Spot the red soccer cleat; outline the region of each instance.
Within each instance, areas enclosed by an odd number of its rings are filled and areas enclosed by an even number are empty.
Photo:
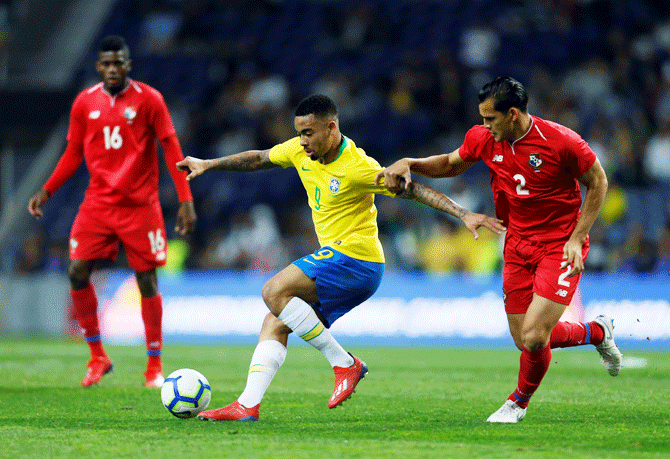
[[[159,366],[155,367],[148,367],[144,374],[145,378],[145,387],[150,388],[161,388],[164,381],[164,377],[162,373],[162,368]]]
[[[106,356],[102,357],[93,357],[87,364],[88,369],[87,373],[81,382],[81,385],[85,387],[97,384],[104,375],[112,371],[113,365],[110,359]]]
[[[202,420],[219,421],[258,421],[260,404],[257,405],[251,408],[246,408],[237,401],[227,406],[218,409],[205,411],[198,414],[197,417]]]
[[[354,393],[355,388],[359,381],[363,379],[368,372],[368,367],[363,361],[352,355],[355,363],[349,367],[334,367],[335,377],[335,383],[333,393],[327,406],[332,409],[339,405],[349,398]]]

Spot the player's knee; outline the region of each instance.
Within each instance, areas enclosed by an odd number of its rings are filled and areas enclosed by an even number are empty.
[[[261,293],[263,300],[270,310],[275,316],[278,316],[283,308],[279,306],[281,302],[279,300],[281,296],[281,289],[277,281],[273,278],[266,282],[262,288]]]
[[[154,270],[150,270],[152,271],[136,272],[136,277],[138,284],[139,289],[142,297],[147,298],[152,298],[158,294],[158,285],[156,271]]]
[[[69,265],[67,273],[73,290],[78,290],[85,287],[89,284],[90,280],[90,272],[85,264],[77,263],[78,262],[73,262]]]
[[[522,346],[530,351],[534,351],[542,349],[548,344],[549,338],[544,332],[543,334],[540,330],[533,329],[529,330],[524,330],[521,341]]]
[[[531,351],[536,351],[542,349],[546,346],[549,341],[542,333],[538,333],[534,331],[528,333],[524,333],[522,341],[522,346]]]

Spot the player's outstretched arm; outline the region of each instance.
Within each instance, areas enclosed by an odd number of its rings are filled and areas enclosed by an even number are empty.
[[[458,149],[448,154],[436,155],[424,158],[404,158],[395,162],[395,163],[379,172],[375,178],[375,184],[378,185],[383,177],[387,189],[398,194],[403,188],[408,189],[412,184],[411,171],[427,177],[436,178],[457,176],[465,171],[475,164],[474,162],[466,162],[461,159]]]
[[[243,171],[247,172],[276,167],[278,166],[271,162],[269,156],[269,150],[251,150],[220,158],[205,160],[188,156],[182,160],[176,163],[177,169],[181,171],[190,172],[186,178],[189,182],[192,178],[196,177],[209,170],[238,171]]]
[[[396,195],[401,198],[414,200],[457,217],[462,220],[464,224],[471,232],[476,240],[478,236],[477,228],[483,226],[497,234],[500,234],[507,229],[503,225],[501,220],[481,214],[473,213],[462,207],[442,193],[424,184],[413,182],[409,188]]]

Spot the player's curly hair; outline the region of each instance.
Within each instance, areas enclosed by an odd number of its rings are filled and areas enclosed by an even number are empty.
[[[494,109],[505,114],[512,106],[523,112],[527,111],[528,95],[526,90],[522,84],[514,78],[507,76],[502,76],[495,79],[483,86],[478,95],[480,104],[491,97],[494,103]]]
[[[328,96],[316,94],[317,95],[311,95],[303,99],[297,106],[295,110],[295,116],[303,116],[311,114],[320,117],[336,117],[338,112],[335,103]]]
[[[130,58],[130,54],[129,49],[124,38],[120,36],[116,35],[110,35],[103,38],[98,47],[98,52],[111,52],[124,51],[127,58]]]

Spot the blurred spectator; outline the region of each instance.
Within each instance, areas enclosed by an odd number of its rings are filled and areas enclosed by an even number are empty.
[[[285,255],[282,250],[279,232],[274,212],[268,205],[256,204],[248,211],[239,211],[232,216],[229,231],[225,235],[218,232],[218,237],[210,237],[200,266],[209,269],[219,269],[248,270],[264,272],[277,270],[285,264]]]
[[[478,70],[491,68],[495,62],[495,57],[501,44],[500,36],[493,28],[486,23],[481,22],[464,28],[461,37],[460,61],[469,68]]]
[[[40,271],[44,268],[45,262],[45,233],[41,228],[33,226],[29,229],[18,254],[15,263],[15,271],[22,273],[31,273]]]
[[[148,12],[144,14],[140,31],[141,37],[139,53],[146,54],[169,52],[173,45],[183,22],[183,17],[178,9],[177,9],[168,2],[164,0],[155,3]]]

